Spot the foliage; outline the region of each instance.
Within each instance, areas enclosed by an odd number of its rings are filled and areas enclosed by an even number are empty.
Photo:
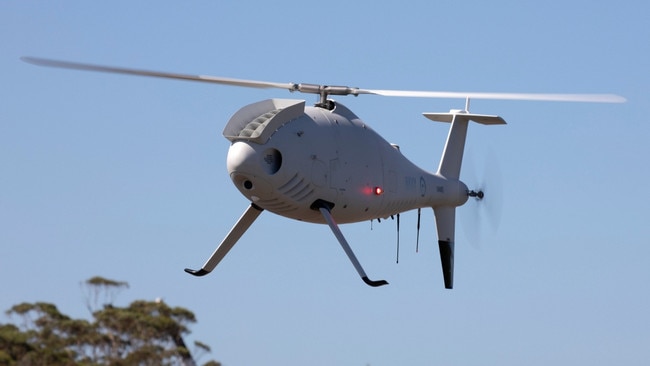
[[[171,307],[159,300],[151,301],[138,300],[125,307],[118,307],[106,302],[101,308],[92,311],[92,320],[74,319],[60,312],[54,304],[43,302],[17,304],[6,312],[12,317],[21,319],[20,325],[12,324],[0,324],[0,365],[113,365],[117,366],[140,365],[197,365],[183,338],[190,333],[188,326],[196,321],[194,314],[189,310],[179,307]],[[93,277],[84,283],[96,300],[102,291],[111,291],[110,297],[115,295],[114,290],[128,287],[127,283]],[[195,354],[203,355],[210,352],[210,347],[203,343],[196,341],[195,346]],[[218,362],[210,360],[203,366],[219,366]]]
[[[99,276],[95,276],[87,280],[81,284],[86,293],[86,304],[90,312],[91,312],[99,306],[100,299],[101,297],[102,305],[112,304],[118,293],[123,289],[129,287],[127,282],[107,279]]]

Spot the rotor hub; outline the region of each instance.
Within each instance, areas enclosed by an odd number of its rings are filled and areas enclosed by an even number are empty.
[[[478,191],[470,190],[467,192],[467,196],[476,198],[478,200],[482,200],[484,197],[484,192],[481,190]]]

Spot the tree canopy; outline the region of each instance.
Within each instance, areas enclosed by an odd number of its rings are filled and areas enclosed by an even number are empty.
[[[14,322],[0,324],[0,365],[110,365],[120,366],[141,365],[172,365],[195,366],[198,358],[210,352],[210,347],[202,342],[195,342],[191,352],[184,339],[190,332],[188,326],[196,322],[196,318],[191,311],[181,307],[171,307],[161,300],[149,301],[137,300],[124,307],[114,306],[112,301],[118,290],[129,287],[127,283],[94,277],[82,283],[89,294],[87,305],[92,314],[90,320],[72,318],[60,312],[54,304],[43,302],[17,304],[6,312]],[[203,366],[219,366],[218,362],[211,360]],[[101,296],[104,302],[101,306],[97,305]]]

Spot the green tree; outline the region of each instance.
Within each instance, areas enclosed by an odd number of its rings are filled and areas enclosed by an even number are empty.
[[[13,320],[20,319],[19,323],[0,324],[0,365],[113,365],[118,366],[143,365],[196,365],[195,359],[210,352],[210,347],[200,342],[194,342],[194,356],[187,346],[184,337],[190,333],[188,326],[197,320],[190,310],[179,307],[171,307],[161,300],[151,301],[138,300],[125,307],[114,306],[112,302],[117,292],[129,285],[125,282],[120,282],[93,276],[82,285],[88,290],[87,305],[92,315],[91,320],[73,319],[59,311],[55,305],[43,302],[17,304],[6,312]],[[218,362],[210,360],[203,366],[219,366]],[[98,307],[99,300],[103,295],[102,306]]]

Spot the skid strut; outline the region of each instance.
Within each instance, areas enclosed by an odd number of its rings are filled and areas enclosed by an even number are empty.
[[[364,282],[369,286],[376,287],[387,285],[388,281],[382,280],[374,281],[369,279],[361,265],[344,236],[343,235],[331,214],[329,205],[324,202],[317,201],[312,207],[315,209],[317,208],[321,213],[343,249]]]

